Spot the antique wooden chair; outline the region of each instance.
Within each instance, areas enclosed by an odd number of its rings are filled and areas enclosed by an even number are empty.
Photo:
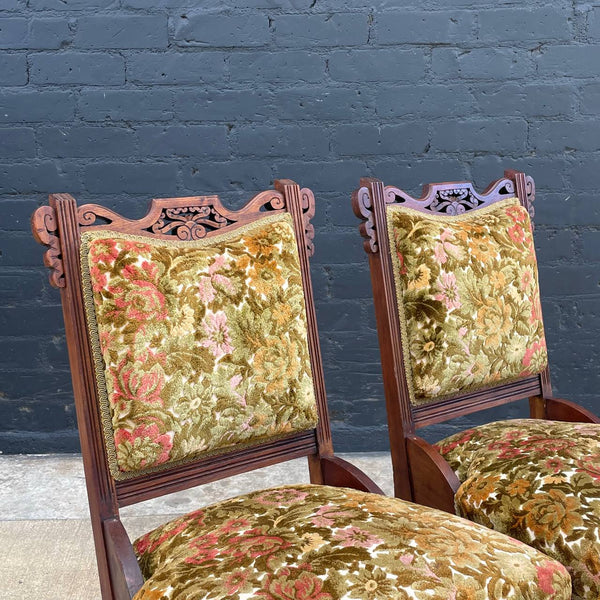
[[[146,217],[132,221],[98,205],[77,206],[71,195],[57,194],[33,214],[32,225],[36,240],[48,247],[43,260],[51,270],[50,281],[61,293],[94,537],[103,599],[242,598],[325,600],[337,598],[446,598],[476,593],[478,598],[569,598],[570,578],[562,565],[523,545],[468,521],[381,495],[378,487],[358,469],[333,455],[308,263],[312,250],[314,199],[311,192],[283,179],[271,190],[257,194],[239,212],[226,209],[215,196],[154,200]],[[312,484],[272,488],[226,500],[171,521],[131,543],[119,518],[119,507],[300,456],[307,456]]]
[[[353,209],[362,222],[360,228],[369,257],[389,423],[396,496],[459,514],[517,538],[560,560],[571,570],[576,597],[600,598],[600,427],[598,418],[579,405],[552,396],[538,286],[538,278],[531,223],[535,190],[532,178],[515,171],[506,171],[503,179],[493,182],[481,195],[468,182],[454,182],[425,185],[419,199],[373,178],[363,178],[353,196]],[[415,435],[418,428],[529,397],[531,419],[500,421],[463,431],[433,445]]]

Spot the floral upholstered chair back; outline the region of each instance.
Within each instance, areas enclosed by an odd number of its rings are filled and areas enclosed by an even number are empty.
[[[402,361],[411,405],[418,406],[540,374],[547,368],[547,353],[541,312],[537,267],[529,211],[516,196],[512,181],[503,180],[480,196],[469,184],[430,185],[419,200],[392,186],[382,189],[384,200],[380,216],[386,226],[377,230],[377,245],[387,251],[393,279],[393,292],[400,332]],[[372,218],[373,206],[363,206],[370,201],[365,187],[356,194],[355,205],[359,210],[362,193],[363,215]],[[368,219],[363,227],[368,251],[374,229]]]
[[[318,415],[309,349],[303,275],[293,217],[283,206],[282,196],[274,191],[255,198],[256,210],[243,217],[225,209],[215,197],[154,201],[150,222],[129,222],[113,212],[93,206],[80,208],[81,222],[80,266],[85,312],[110,473],[118,481],[197,459],[282,438],[315,429]]]
[[[427,213],[402,205],[390,205],[387,210],[389,240],[393,264],[400,322],[403,332],[412,400],[417,404],[441,397],[510,381],[542,371],[548,363],[541,312],[537,268],[530,219],[527,211],[514,196],[475,211],[456,214]]]

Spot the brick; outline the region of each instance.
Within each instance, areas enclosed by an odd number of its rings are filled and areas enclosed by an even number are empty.
[[[581,87],[581,112],[584,114],[593,114],[595,115],[600,113],[600,84],[596,83],[586,85]]]
[[[0,330],[4,336],[32,336],[61,335],[64,333],[64,329],[62,317],[62,308],[58,305],[51,306],[40,306],[37,311],[28,306],[6,307],[0,311]]]
[[[72,38],[72,34],[67,20],[63,19],[49,18],[38,18],[31,21],[29,36],[29,48],[34,49],[58,49],[69,44]]]
[[[1,5],[0,10],[6,11],[22,9],[21,0],[3,0],[2,7]]]
[[[598,163],[596,157],[580,157],[571,167],[568,174],[572,187],[579,191],[583,189],[597,191],[600,184],[600,171],[598,168]]]
[[[66,410],[62,402],[57,403],[56,401],[45,403],[33,402],[29,400],[21,400],[17,402],[4,400],[0,405],[0,418],[5,425],[5,430],[29,430],[33,429],[37,432],[51,432],[56,429],[75,426],[74,416],[70,409]]]
[[[78,174],[72,165],[63,160],[59,166],[55,161],[30,161],[23,163],[0,163],[0,194],[22,194],[38,192],[46,194],[50,191],[54,192],[65,191],[75,192],[79,191],[80,187]]]
[[[538,71],[541,76],[558,76],[586,78],[597,77],[600,73],[600,46],[594,45],[563,45],[561,46],[549,46],[543,50],[541,54],[537,57]]]
[[[41,204],[37,201],[25,198],[20,198],[16,199],[8,199],[0,200],[0,213],[2,216],[0,223],[0,230],[26,230],[29,226],[29,219],[34,210]]]
[[[31,56],[31,82],[38,84],[68,84],[105,85],[117,85],[125,82],[124,63],[122,56],[96,53],[65,52],[58,54],[39,54]]]
[[[475,151],[492,152],[498,151],[519,152],[524,152],[527,136],[527,124],[525,120],[502,121],[497,122],[481,119],[483,120],[459,121],[447,121],[435,127],[432,136],[432,145],[437,150],[453,152]]]
[[[78,104],[80,116],[87,121],[158,121],[169,120],[173,118],[173,93],[167,90],[157,89],[151,91],[150,93],[146,90],[83,90],[80,94]]]
[[[360,81],[379,81],[412,82],[418,81],[424,78],[426,70],[425,53],[420,49],[377,49],[375,50],[361,50],[335,51],[331,52],[329,60],[329,72],[332,78],[337,81],[353,82]]]
[[[0,242],[0,265],[4,267],[23,266],[32,266],[39,267],[41,263],[41,259],[40,246],[28,233],[24,235],[20,232],[12,232],[8,233],[3,233]]]
[[[570,115],[575,111],[577,94],[577,88],[572,85],[562,85],[557,83],[529,85],[511,83],[500,86],[485,84],[477,87],[472,91],[477,106],[483,115],[490,116],[561,116]]]
[[[588,16],[588,36],[592,39],[596,40],[600,39],[600,10],[598,7],[594,7],[589,11]]]
[[[136,146],[134,133],[131,129],[115,127],[65,126],[61,127],[41,127],[36,134],[41,151],[46,156],[80,158],[78,157],[128,156],[134,153]]]
[[[12,49],[27,48],[28,44],[28,21],[24,18],[15,18],[10,17],[6,18],[0,18],[0,48],[7,49]]]
[[[600,261],[600,231],[586,231],[581,233],[582,251],[582,256],[584,260],[596,262]]]
[[[320,326],[319,328],[320,332],[335,331],[346,331],[354,328],[355,324],[361,321],[361,315],[362,313],[360,305],[352,301],[342,302],[338,301],[336,302],[319,302],[317,306],[317,319]]]
[[[573,260],[575,253],[575,235],[574,231],[565,229],[556,231],[549,231],[539,226],[535,228],[535,244],[538,262],[546,265],[549,263]]]
[[[0,276],[0,306],[4,307],[10,305],[21,304],[41,297],[45,284],[45,279],[39,271],[12,271],[4,269]],[[41,247],[39,247],[38,258],[38,264],[42,257]],[[3,264],[4,255],[0,257],[0,264]]]
[[[379,127],[375,125],[339,125],[332,134],[332,146],[335,152],[340,155],[396,154],[417,153],[423,152],[427,146],[429,137],[427,127],[423,124],[409,124],[383,126]]]
[[[597,203],[595,194],[578,190],[575,194],[564,191],[537,193],[535,222],[544,225],[557,226],[562,227],[572,225],[600,225],[600,207]]]
[[[272,106],[271,93],[264,90],[245,89],[241,90],[190,90],[182,89],[177,91],[175,98],[175,113],[178,118],[188,121],[194,121],[263,120],[272,114]]]
[[[318,82],[322,80],[325,72],[325,59],[317,53],[305,51],[257,52],[248,53],[232,53],[229,60],[230,77],[236,81],[248,81],[291,82],[295,83],[310,82]]]
[[[369,14],[335,12],[331,14],[305,15],[281,15],[273,18],[274,39],[277,45],[282,47],[347,46],[359,46],[367,43],[369,32]]]
[[[155,84],[190,84],[208,82],[215,82],[223,79],[225,75],[225,55],[221,53],[204,52],[200,53],[142,53],[129,56],[127,62],[127,80],[134,83]]]
[[[81,451],[77,429],[67,431],[53,431],[51,434],[28,431],[10,432],[4,432],[0,433],[0,452],[7,454],[38,454],[46,452],[55,453],[78,453]]]
[[[8,158],[15,159],[31,157],[35,157],[35,145],[33,129],[29,128],[19,128],[21,127],[9,128],[0,128],[0,158]]]
[[[374,117],[374,95],[370,90],[358,89],[345,89],[304,86],[299,88],[277,89],[273,91],[270,109],[277,114],[279,119],[284,120],[346,121],[363,120],[367,117]]]
[[[270,165],[264,161],[248,159],[244,161],[236,160],[227,160],[227,162],[208,162],[204,161],[192,162],[183,167],[183,184],[185,192],[193,195],[244,190],[248,193],[268,188],[273,179]]]
[[[86,187],[91,193],[140,193],[144,192],[155,195],[163,194],[169,197],[176,196],[177,165],[162,163],[127,164],[121,163],[96,163],[88,165],[84,168],[84,179]]]
[[[554,43],[571,39],[572,33],[570,19],[570,11],[549,5],[542,7],[512,8],[504,8],[491,10],[487,9],[480,10],[478,14],[479,20],[479,39],[484,42],[496,42],[534,40],[538,41],[549,40]]]
[[[580,151],[595,151],[600,149],[600,123],[594,120],[577,122],[569,121],[549,121],[537,123],[531,127],[530,141],[532,148],[541,151],[562,152],[575,150]]]
[[[74,42],[76,46],[84,48],[107,48],[111,49],[144,48],[166,48],[168,44],[167,23],[167,15],[146,15],[142,16],[132,15],[106,16],[100,15],[79,18],[77,25],[77,30]]]
[[[362,264],[364,260],[364,255],[358,232],[354,229],[346,231],[337,231],[319,232],[318,237],[315,242],[319,250],[313,259],[314,263],[321,263],[329,265],[338,264],[345,265],[355,263]]]
[[[370,278],[368,267],[363,257],[362,265],[358,266],[354,265],[337,265],[332,273],[331,286],[331,294],[332,298],[341,300],[348,299],[372,298],[372,292],[369,284]],[[360,238],[357,243],[360,245]]]
[[[422,85],[398,86],[394,85],[389,87],[383,86],[378,87],[375,99],[377,115],[383,118],[394,118],[415,115],[420,117],[459,116],[471,113],[474,109],[473,94],[463,85],[435,85],[428,84]]]
[[[202,13],[181,15],[175,22],[174,39],[179,45],[223,47],[248,47],[265,45],[270,40],[269,23],[267,15],[257,14],[235,15],[225,13]]]
[[[311,126],[282,126],[275,127],[271,126],[241,127],[237,133],[237,151],[242,155],[252,155],[266,157],[271,156],[282,157],[282,156],[315,158],[327,156],[329,149],[329,142],[328,137],[321,127]]]
[[[475,13],[471,11],[406,11],[400,12],[378,12],[375,18],[377,42],[382,45],[403,43],[422,44],[438,44],[460,42],[473,37],[475,28]]]
[[[181,126],[167,127],[143,126],[138,129],[139,148],[142,155],[157,156],[168,156],[172,155],[185,156],[203,156],[224,157],[229,155],[226,132],[226,128],[222,126]]]
[[[25,55],[0,53],[0,85],[13,86],[19,86],[27,84],[28,80],[27,67],[27,63]]]
[[[40,9],[44,9],[60,11],[89,10],[87,9],[108,8],[111,4],[115,4],[115,0],[70,0],[66,2],[63,0],[28,0],[28,7],[35,10]]]
[[[501,80],[521,78],[533,74],[533,63],[530,57],[530,53],[522,49],[500,48],[477,48],[469,50],[456,50],[448,48],[434,48],[432,55],[432,68],[433,74],[441,79],[452,79],[459,78],[481,80]]]
[[[3,340],[3,350],[0,354],[0,369],[25,369],[40,368],[42,365],[42,354],[40,342],[36,340],[27,340],[7,338]]]
[[[597,265],[592,266],[586,265],[562,265],[548,266],[540,265],[539,270],[541,292],[543,296],[580,296],[600,293],[600,275]]]
[[[316,162],[281,159],[276,162],[274,168],[274,176],[290,178],[296,181],[304,187],[308,187],[318,194],[319,207],[324,206],[325,199],[322,192],[337,192],[335,198],[341,202],[350,210],[349,197],[339,198],[340,190],[349,191],[358,181],[357,175],[366,172],[366,161],[346,159],[341,161],[334,160],[333,162],[323,161]],[[347,225],[354,226],[356,221],[349,222],[333,221],[338,225]]]

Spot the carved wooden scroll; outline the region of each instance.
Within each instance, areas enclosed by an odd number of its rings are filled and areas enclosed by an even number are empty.
[[[315,232],[314,227],[311,222],[311,220],[315,214],[315,200],[313,192],[307,188],[303,188],[300,192],[304,226],[305,230],[305,234],[307,253],[309,257],[312,257],[314,253],[314,243],[313,243]]]
[[[459,215],[517,195],[516,183],[510,178],[505,178],[494,182],[482,193],[478,193],[470,182],[450,182],[424,185],[422,194],[420,198],[414,198],[399,188],[392,186],[385,186],[382,193],[385,204],[397,204],[426,213],[444,214],[451,216]],[[359,228],[361,235],[365,238],[364,247],[367,252],[374,253],[378,252],[377,230],[374,218],[373,196],[375,183],[381,183],[371,179],[368,185],[361,187],[353,193],[353,204],[354,212],[362,221]],[[526,197],[521,200],[533,219],[533,202],[535,191],[535,186],[531,177],[524,177]]]
[[[65,281],[59,237],[58,236],[58,225],[54,208],[46,205],[39,208],[34,212],[31,218],[31,226],[34,237],[38,243],[48,248],[44,254],[43,258],[45,266],[50,269],[49,280],[52,286],[58,288],[65,287]]]

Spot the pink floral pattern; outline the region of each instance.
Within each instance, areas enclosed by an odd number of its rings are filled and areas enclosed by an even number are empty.
[[[82,264],[85,283],[90,291],[86,308],[94,345],[111,471],[115,477],[147,471],[167,463],[190,459],[206,452],[224,451],[240,443],[254,443],[315,427],[317,415],[308,348],[303,288],[296,242],[290,215],[275,215],[228,233],[193,243],[127,236],[107,231],[86,232],[82,237]]]
[[[574,599],[600,598],[600,425],[557,422],[527,419],[495,422],[462,432],[439,442],[437,447],[456,472],[462,483],[455,497],[458,514],[474,521],[508,534],[562,562],[572,574]],[[551,583],[546,583],[543,588],[550,589]]]
[[[446,513],[395,499],[347,489],[315,485],[278,487],[227,500],[159,527],[133,543],[146,581],[134,600],[185,600],[193,598],[240,600],[250,598],[269,600],[446,600],[450,599],[499,600],[567,600],[570,596],[570,578],[563,566],[535,550],[505,536]]]
[[[404,356],[412,403],[424,404],[443,397],[539,373],[547,365],[547,353],[539,300],[536,264],[529,215],[514,197],[459,216],[427,214],[398,205],[388,206],[388,228],[404,347]]]

